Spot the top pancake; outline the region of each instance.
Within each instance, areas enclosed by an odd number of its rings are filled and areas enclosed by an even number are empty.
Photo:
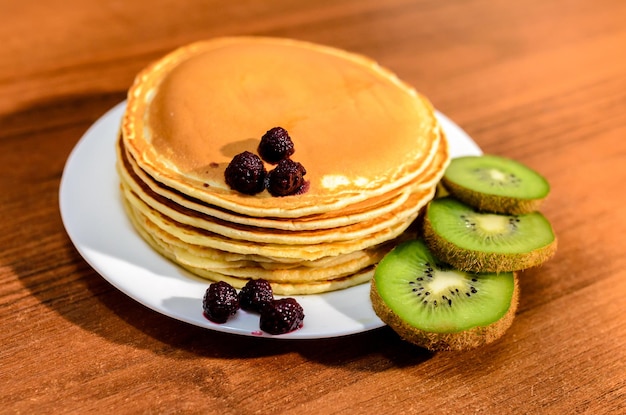
[[[424,97],[368,58],[332,48],[293,40],[252,37],[234,37],[198,42],[172,52],[140,73],[130,91],[121,131],[126,148],[139,166],[160,182],[194,198],[238,213],[262,217],[295,217],[326,212],[370,199],[415,181],[429,166],[442,139],[432,106]],[[291,158],[303,164],[307,171],[305,178],[310,184],[307,193],[285,197],[273,197],[266,191],[254,196],[244,195],[230,189],[224,181],[224,171],[233,156],[245,150],[255,152],[261,137],[269,128],[280,126],[288,130],[297,151]]]

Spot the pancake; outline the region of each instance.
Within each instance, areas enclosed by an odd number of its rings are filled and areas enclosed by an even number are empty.
[[[389,213],[405,203],[413,192],[432,188],[440,179],[449,159],[449,151],[446,139],[439,145],[437,154],[423,177],[418,177],[401,188],[379,196],[334,211],[297,218],[261,218],[242,215],[204,203],[184,195],[157,182],[138,167],[129,154],[124,150],[121,139],[117,148],[118,154],[118,170],[122,179],[143,201],[162,213],[194,226],[194,218],[213,218],[235,224],[293,231],[327,229],[354,224]],[[179,215],[171,210],[179,210]]]
[[[376,263],[399,242],[416,236],[415,220],[432,197],[450,159],[449,145],[427,99],[369,58],[329,47],[293,40],[257,37],[231,37],[198,42],[173,51],[139,73],[130,89],[116,149],[121,198],[129,219],[142,238],[160,254],[195,275],[213,281],[225,281],[240,289],[250,278],[268,279],[278,295],[311,294],[341,289],[369,281]],[[252,196],[233,191],[225,182],[224,172],[231,159],[243,150],[255,153],[263,133],[276,125],[288,130],[297,151],[290,158],[306,166],[306,192],[284,197],[272,197],[267,190]],[[274,166],[265,163],[268,172]]]
[[[141,168],[161,183],[197,199],[236,212],[253,216],[296,217],[333,210],[386,193],[411,181],[422,173],[436,153],[440,130],[432,107],[426,98],[368,58],[332,48],[293,40],[251,37],[233,37],[195,43],[172,52],[143,71],[129,91],[128,107],[121,125],[126,147]],[[231,190],[224,182],[224,170],[234,155],[245,150],[254,152],[262,134],[274,126],[282,126],[289,131],[296,149],[293,159],[302,163],[307,170],[309,189],[305,194],[290,197],[288,203],[265,192],[251,197]]]
[[[368,212],[363,212],[363,221],[343,226],[295,231],[268,229],[262,227],[232,223],[207,215],[202,215],[195,211],[190,211],[167,200],[147,193],[149,191],[132,180],[121,172],[123,189],[127,196],[138,209],[145,210],[149,208],[157,211],[162,215],[181,224],[218,234],[233,239],[241,239],[252,242],[260,242],[290,244],[315,244],[324,242],[346,240],[359,238],[391,226],[411,216],[424,204],[424,200],[430,198],[432,193],[432,187],[426,190],[412,192],[413,189],[407,189],[408,198],[396,208],[382,214],[379,209],[375,209],[375,214]]]
[[[165,214],[167,210],[173,209],[180,211],[182,215],[189,216],[188,220],[193,220],[193,217],[214,218],[235,224],[293,231],[321,229],[327,229],[361,222],[373,216],[385,214],[405,203],[410,195],[409,189],[398,189],[383,195],[349,206],[344,209],[296,218],[255,217],[243,215],[214,206],[186,196],[157,182],[140,169],[137,165],[130,162],[128,153],[121,150],[118,155],[118,170],[122,180],[149,205]]]
[[[411,224],[418,214],[417,212],[397,224],[356,239],[344,240],[306,245],[291,245],[276,243],[260,243],[244,240],[232,239],[216,233],[183,225],[165,216],[143,204],[137,198],[130,196],[125,199],[131,206],[133,210],[141,219],[141,227],[151,234],[161,235],[161,239],[167,239],[167,234],[186,243],[246,255],[253,254],[278,259],[316,260],[324,257],[340,255],[368,248],[393,239],[402,234]],[[425,205],[434,193],[434,188],[429,196],[424,198],[421,207]]]
[[[183,215],[174,210],[164,209],[166,214],[149,206],[129,188],[123,187],[125,197],[138,209],[145,213],[155,222],[162,223],[159,218],[165,218],[189,229],[187,233],[201,236],[205,233],[217,234],[233,240],[242,240],[247,242],[292,245],[308,245],[359,239],[364,238],[371,234],[393,227],[400,222],[405,222],[410,218],[415,216],[416,211],[432,198],[432,190],[412,194],[405,204],[394,210],[384,215],[374,217],[370,220],[333,229],[307,230],[298,232],[263,229],[230,224],[214,219],[200,219]],[[165,230],[166,225],[161,226]]]
[[[331,279],[307,279],[295,281],[290,281],[283,278],[276,279],[271,277],[275,274],[268,274],[274,293],[278,295],[301,295],[316,294],[348,288],[369,281],[373,275],[374,264],[353,272],[346,273],[340,276],[333,273]],[[145,231],[145,228],[138,223],[139,217],[129,209],[129,217],[142,237],[159,253],[169,259],[196,276],[212,281],[223,281],[227,282],[236,288],[242,288],[250,278],[243,278],[220,272],[223,268],[205,264],[199,267],[188,261],[181,261],[174,250]],[[378,258],[382,258],[393,246],[385,245],[378,254]],[[309,271],[304,269],[305,275],[310,276]],[[249,275],[255,273],[249,270],[245,273]],[[126,209],[130,207],[125,203]]]

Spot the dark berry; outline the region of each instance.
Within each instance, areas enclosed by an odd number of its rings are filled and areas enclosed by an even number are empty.
[[[242,193],[252,195],[260,192],[264,189],[265,177],[267,173],[264,165],[261,159],[256,155],[248,151],[244,151],[233,158],[225,170],[225,179],[227,184],[233,189]]]
[[[273,291],[269,282],[263,279],[249,280],[239,293],[239,300],[241,309],[248,311],[262,312],[260,311],[273,300]]]
[[[216,323],[225,323],[229,317],[235,314],[239,308],[239,299],[236,291],[234,287],[224,281],[220,281],[209,285],[203,298],[203,309],[206,317],[210,320]]]
[[[258,152],[262,159],[268,163],[275,164],[281,160],[289,157],[295,152],[294,145],[287,131],[281,127],[274,127],[266,132],[262,137],[258,148]]]
[[[300,304],[293,298],[281,298],[273,301],[263,308],[260,317],[260,329],[270,334],[284,334],[296,330],[302,326],[304,317],[304,311]]]
[[[274,196],[283,196],[292,195],[298,193],[305,183],[304,176],[306,172],[305,168],[301,164],[290,159],[285,159],[280,161],[276,167],[268,173],[267,187],[269,192]]]

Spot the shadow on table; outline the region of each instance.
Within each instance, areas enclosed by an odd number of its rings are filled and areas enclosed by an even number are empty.
[[[113,343],[126,345],[150,351],[156,355],[179,359],[213,358],[226,359],[240,359],[287,355],[296,353],[311,361],[330,366],[341,366],[357,371],[380,371],[392,367],[417,365],[431,358],[432,353],[404,342],[387,326],[367,332],[334,338],[310,340],[291,340],[265,337],[243,336],[214,331],[188,324],[163,315],[140,304],[115,288],[90,267],[77,252],[65,234],[61,232],[61,223],[58,232],[65,241],[62,248],[57,248],[60,262],[66,264],[62,270],[36,275],[22,266],[13,267],[24,286],[44,305],[53,310],[66,320]]]

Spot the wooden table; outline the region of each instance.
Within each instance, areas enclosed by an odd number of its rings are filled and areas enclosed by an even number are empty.
[[[574,1],[434,0],[199,1],[44,0],[36,2],[2,0],[0,10],[0,413],[302,413],[603,414],[626,413],[626,267],[624,238],[626,226],[626,2],[619,0]],[[426,94],[436,107],[463,127],[485,151],[517,158],[544,173],[554,189],[542,212],[552,221],[559,238],[559,252],[548,264],[521,274],[521,303],[513,326],[499,342],[465,353],[430,353],[404,342],[388,327],[346,337],[305,341],[276,341],[220,333],[179,322],[144,307],[110,285],[81,258],[65,233],[58,206],[59,182],[68,155],[88,126],[123,98],[135,74],[149,62],[176,47],[198,39],[237,34],[289,37],[319,42],[369,55]]]

